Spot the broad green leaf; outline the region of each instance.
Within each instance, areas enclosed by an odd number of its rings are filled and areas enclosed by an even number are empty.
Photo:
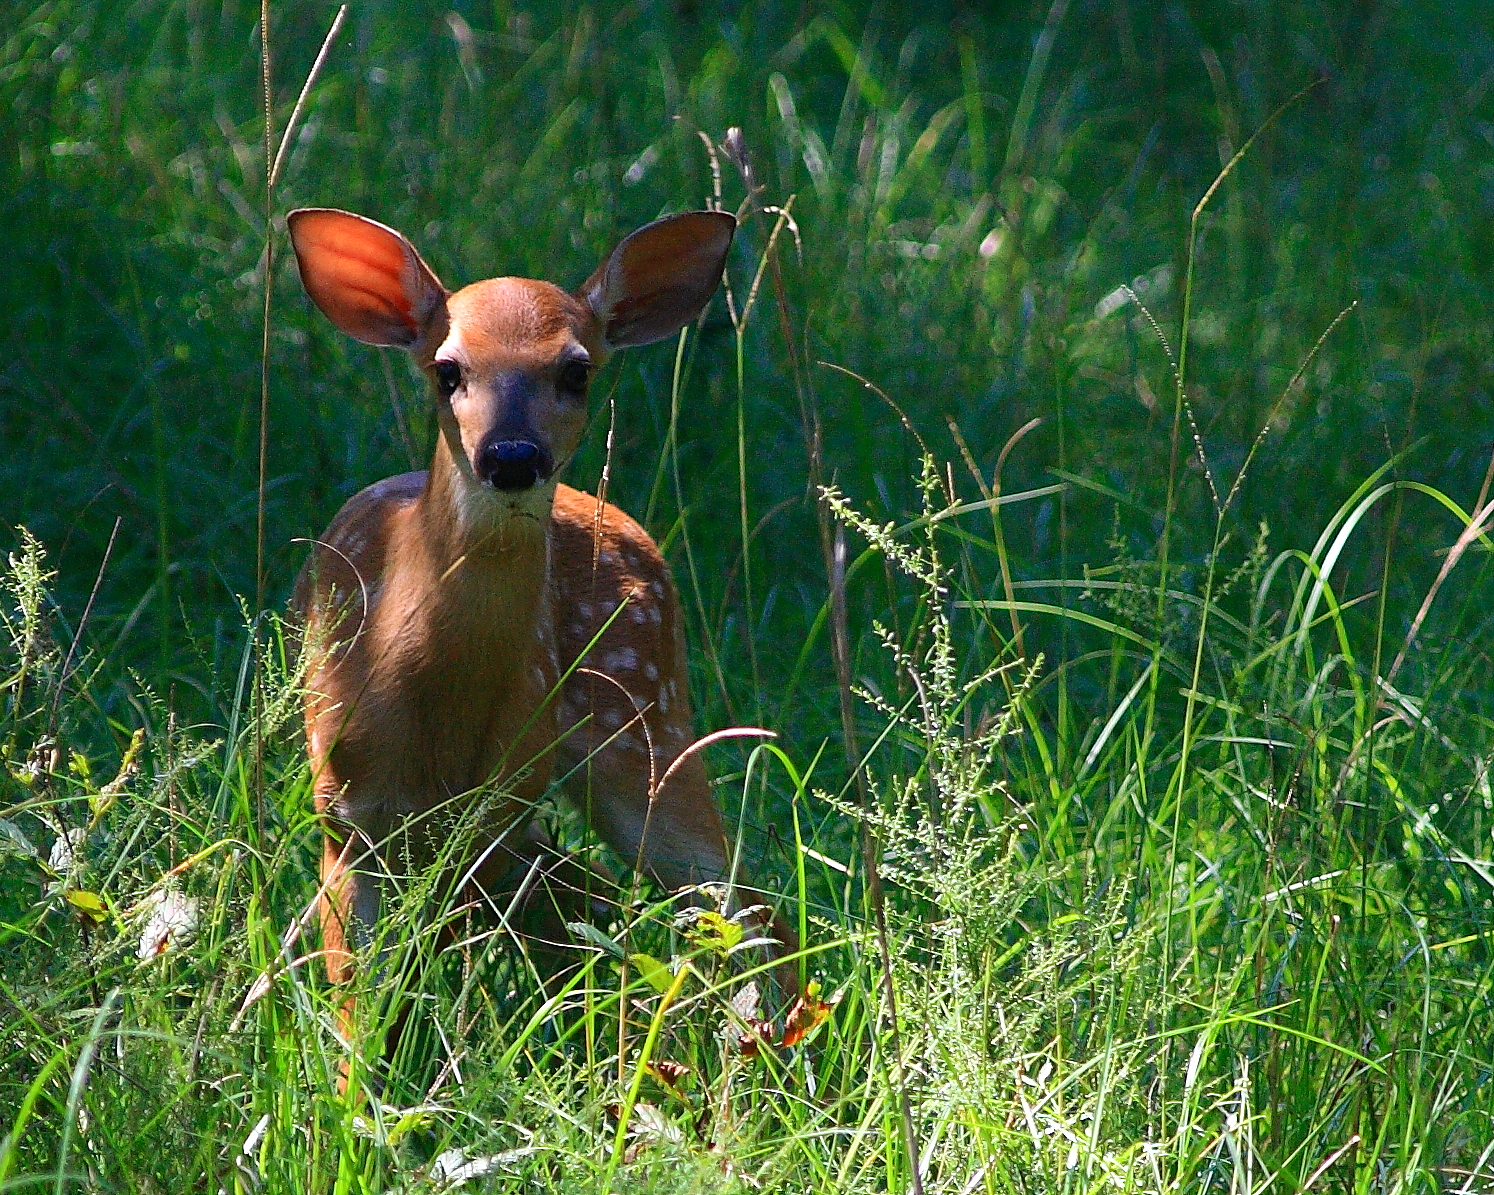
[[[108,910],[102,898],[95,892],[84,890],[69,890],[63,893],[65,899],[75,910],[81,918],[95,925],[103,924],[108,918]]]
[[[591,923],[582,921],[566,922],[568,930],[584,941],[601,949],[610,957],[619,962],[624,958],[625,953],[620,945],[613,939]]]
[[[675,977],[666,965],[650,955],[643,953],[628,954],[629,961],[643,979],[656,991],[662,993],[668,989]]]
[[[706,910],[698,913],[694,924],[686,933],[688,940],[724,956],[742,940],[743,928],[716,911]]]

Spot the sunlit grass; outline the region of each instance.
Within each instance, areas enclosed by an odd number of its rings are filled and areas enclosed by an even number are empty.
[[[1383,168],[1338,127],[1357,94],[1402,83],[1371,50],[1348,52],[1331,81],[1266,123],[1321,68],[1274,49],[1335,14],[1276,5],[1142,38],[1127,5],[1063,6],[955,29],[777,13],[352,11],[290,139],[272,208],[336,203],[401,226],[449,283],[505,271],[578,282],[621,231],[709,196],[746,215],[723,298],[699,330],[604,377],[594,427],[571,473],[647,519],[685,593],[701,731],[748,720],[782,733],[775,745],[713,757],[720,798],[760,876],[778,881],[831,1014],[808,1040],[784,1045],[784,1013],[648,895],[579,940],[574,971],[549,983],[512,936],[441,896],[444,873],[409,877],[382,930],[395,967],[364,968],[354,1040],[344,1040],[316,950],[317,834],[297,732],[295,675],[274,615],[309,535],[361,484],[420,463],[433,429],[405,366],[333,337],[308,315],[291,270],[271,277],[267,615],[254,610],[263,249],[267,237],[255,11],[66,3],[20,13],[0,58],[1,213],[14,229],[10,359],[1,373],[6,519],[22,525],[5,576],[0,864],[0,1189],[219,1190],[929,1190],[1482,1190],[1494,1186],[1487,704],[1487,444],[1468,429],[1482,368],[1477,246],[1441,235],[1478,203],[1468,139],[1489,102],[1468,80],[1447,130]],[[333,9],[275,11],[272,143],[283,130]],[[1406,79],[1435,75],[1432,30],[1394,22],[1385,37]],[[865,880],[863,821],[886,881],[887,966]],[[1202,207],[1217,174],[1261,127],[1261,137]],[[379,1046],[404,1008],[411,1024],[391,1058]],[[556,835],[587,846],[559,806]]]

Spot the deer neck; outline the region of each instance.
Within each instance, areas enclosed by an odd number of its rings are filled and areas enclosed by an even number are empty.
[[[511,496],[482,485],[453,458],[443,436],[439,440],[424,491],[409,511],[405,546],[420,562],[415,572],[427,611],[417,620],[428,632],[491,672],[498,661],[507,661],[516,672],[530,659],[537,643],[543,651],[549,627],[550,525],[553,481],[545,492]]]

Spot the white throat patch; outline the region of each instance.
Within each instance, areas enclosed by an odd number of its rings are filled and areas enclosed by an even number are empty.
[[[501,544],[509,528],[518,525],[546,524],[550,517],[556,485],[556,479],[519,491],[502,491],[480,482],[467,469],[459,467],[456,471],[456,483],[451,490],[454,517],[465,541],[469,543],[496,537]]]

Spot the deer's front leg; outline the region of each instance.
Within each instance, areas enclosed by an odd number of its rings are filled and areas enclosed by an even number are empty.
[[[483,906],[487,916],[540,951],[549,970],[559,970],[569,958],[565,950],[570,938],[566,923],[599,918],[614,900],[617,880],[591,861],[577,859],[556,847],[542,826],[533,820],[508,828],[485,847],[471,868],[470,896]]]
[[[372,870],[371,850],[356,833],[344,834],[328,830],[324,835],[324,846],[321,864],[321,898],[320,903],[323,949],[328,979],[335,984],[347,984],[354,976],[354,956],[370,945],[380,906],[379,882]]]
[[[622,689],[600,677],[578,674],[569,682],[565,708],[586,721],[567,738],[564,757],[573,775],[568,790],[594,832],[631,864],[671,891],[697,884],[734,880],[736,907],[768,902],[740,866],[733,877],[731,851],[701,755],[686,752],[691,741],[688,706],[681,696],[669,713],[661,712],[657,703],[640,709]],[[798,952],[798,937],[782,918],[762,916],[756,928],[779,943],[776,953],[780,959]],[[788,995],[799,992],[797,965],[790,961],[777,964],[774,977]]]
[[[356,998],[350,986],[355,974],[355,959],[359,953],[368,953],[380,908],[380,886],[370,848],[356,831],[324,825],[321,877],[320,913],[323,955],[329,982],[345,988],[338,1012],[338,1028],[343,1041],[351,1046],[356,1040]],[[383,1044],[385,1051],[398,1041],[403,1018],[392,1028]],[[346,1090],[348,1079],[347,1059],[343,1059],[338,1080],[338,1091]]]

